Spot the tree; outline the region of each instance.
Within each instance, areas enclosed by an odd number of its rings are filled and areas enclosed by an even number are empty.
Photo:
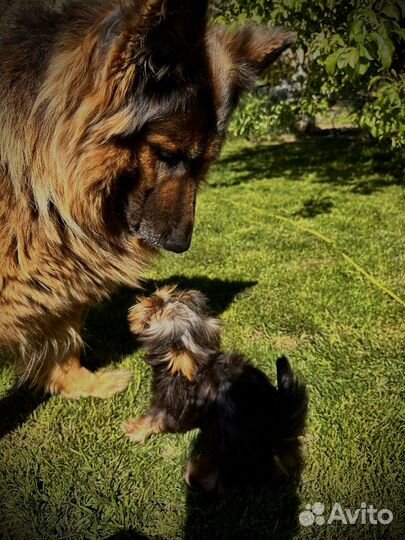
[[[313,116],[328,109],[338,101],[344,100],[349,102],[358,125],[366,129],[376,138],[387,141],[395,148],[405,147],[405,0],[212,0],[212,17],[217,24],[242,23],[249,19],[294,29],[298,33],[294,52],[269,75],[265,84],[242,104],[241,114],[235,119],[234,129],[242,134],[255,126],[259,130],[282,125],[293,126],[302,115]],[[285,96],[281,99],[283,86],[280,81],[284,81]],[[276,85],[277,93],[271,90]]]

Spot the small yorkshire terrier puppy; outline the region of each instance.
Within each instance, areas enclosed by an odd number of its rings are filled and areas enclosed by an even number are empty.
[[[150,297],[142,297],[129,313],[131,331],[136,334],[147,350],[146,363],[153,367],[152,404],[147,414],[124,423],[124,431],[133,442],[141,442],[154,433],[180,433],[196,428],[201,429],[198,455],[193,456],[187,465],[186,480],[189,485],[198,486],[208,493],[243,483],[255,483],[267,480],[275,480],[297,469],[301,462],[301,440],[304,430],[308,401],[305,385],[298,381],[287,359],[283,357],[277,360],[277,389],[265,374],[238,354],[227,354],[220,351],[220,321],[207,313],[207,298],[199,291],[179,291],[174,287],[164,287]]]

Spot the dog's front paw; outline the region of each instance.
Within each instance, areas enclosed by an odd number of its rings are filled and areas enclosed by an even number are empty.
[[[78,358],[74,358],[62,365],[56,364],[48,375],[48,379],[44,385],[47,391],[54,395],[57,394],[69,399],[77,399],[91,396],[99,398],[110,398],[115,394],[126,390],[130,382],[132,375],[130,371],[126,370],[102,371],[92,372],[81,366]]]
[[[109,398],[116,394],[124,391],[127,389],[132,377],[132,373],[128,370],[115,370],[113,371],[108,371],[96,372],[96,378],[92,390],[89,394],[95,397],[104,398]]]
[[[165,424],[163,414],[147,414],[141,417],[129,420],[123,424],[123,428],[124,432],[131,441],[137,443],[142,443],[151,435],[165,432]]]
[[[123,430],[125,434],[132,442],[137,443],[143,443],[150,434],[149,430],[145,429],[145,423],[143,418],[134,418],[136,419],[131,419],[123,423]]]

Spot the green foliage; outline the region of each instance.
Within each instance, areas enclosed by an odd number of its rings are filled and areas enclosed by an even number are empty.
[[[405,0],[263,0],[243,1],[229,0],[225,3],[213,0],[212,15],[217,23],[243,23],[248,19],[291,28],[297,31],[298,41],[295,47],[296,57],[288,57],[283,64],[276,66],[267,82],[272,83],[281,76],[290,81],[291,90],[287,104],[290,109],[290,116],[314,115],[324,111],[339,100],[349,101],[359,125],[368,129],[373,136],[388,141],[395,147],[404,146],[405,30]],[[258,133],[264,133],[277,124],[276,117],[286,116],[286,107],[272,101],[267,104],[269,119],[267,126],[263,120],[264,98],[262,93],[256,97],[257,105],[248,102],[249,108],[245,103],[232,129],[244,134],[243,127],[250,123],[244,118],[249,110],[257,114],[250,121],[251,126],[255,125]]]
[[[373,136],[382,139],[390,139],[395,147],[405,147],[405,77],[395,79],[378,79],[378,88],[373,94],[373,99],[365,105],[359,120],[361,126],[367,128]],[[374,84],[370,84],[371,89]]]
[[[296,106],[292,101],[288,99],[275,102],[271,100],[266,92],[259,92],[254,94],[247,94],[243,99],[230,127],[230,134],[236,137],[244,137],[250,140],[254,140],[258,134],[266,134],[270,132],[274,134],[278,134],[293,130],[296,122],[297,113]]]

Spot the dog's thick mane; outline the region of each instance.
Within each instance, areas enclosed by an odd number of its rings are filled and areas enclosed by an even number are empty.
[[[120,284],[134,286],[154,252],[135,238],[114,236],[105,227],[105,198],[111,193],[113,181],[128,164],[122,154],[119,163],[114,159],[115,149],[109,149],[105,143],[116,136],[131,133],[151,118],[184,109],[193,92],[185,92],[174,99],[148,100],[139,94],[128,95],[134,88],[136,68],[117,46],[111,50],[106,46],[117,29],[112,16],[128,9],[129,2],[96,0],[92,2],[32,2],[28,10],[20,13],[12,4],[3,16],[13,22],[3,23],[0,52],[2,79],[0,86],[0,198],[2,203],[0,209],[0,260],[8,275],[0,278],[0,292],[14,279],[15,296],[28,304],[17,312],[7,301],[2,310],[1,340],[19,342],[23,349],[27,332],[24,313],[39,311],[30,328],[29,349],[34,335],[46,344],[50,340],[41,338],[48,315],[52,326],[55,315],[65,320],[63,334],[69,335],[68,342],[80,341],[77,331],[69,325],[70,313],[76,311],[79,306],[98,301],[107,296]],[[137,45],[125,39],[125,48]],[[12,19],[13,10],[19,12],[18,18]],[[97,71],[97,63],[106,67]],[[62,354],[55,346],[53,354]],[[61,261],[57,268],[54,261]]]
[[[50,167],[60,164],[57,148],[52,148],[54,132],[46,112],[54,115],[53,120],[61,122],[59,129],[63,130],[63,122],[69,122],[64,114],[49,102],[40,106],[41,112],[35,119],[32,114],[34,103],[41,95],[40,86],[46,75],[36,70],[36,54],[50,53],[44,48],[52,43],[58,27],[42,42],[43,50],[28,46],[26,37],[20,43],[21,53],[29,51],[31,58],[18,59],[11,39],[5,43],[7,36],[3,36],[0,50],[3,78],[0,88],[0,232],[0,342],[19,346],[18,360],[22,362],[24,374],[21,381],[41,382],[39,376],[41,369],[55,358],[63,359],[70,350],[80,350],[82,341],[76,319],[83,306],[98,302],[109,295],[121,284],[135,286],[145,266],[150,262],[153,251],[133,238],[105,238],[100,235],[84,234],[65,209],[68,202],[57,197],[54,180],[60,173]],[[83,193],[79,196],[85,205],[81,209],[86,221],[100,220],[100,207],[94,197]],[[53,94],[55,103],[62,95],[55,83]],[[74,187],[64,175],[65,184],[74,197]],[[12,93],[9,88],[14,77],[20,79]],[[67,97],[78,89],[63,90]],[[67,130],[71,143],[75,135]],[[48,152],[55,155],[50,160]]]
[[[116,138],[139,132],[146,123],[184,111],[208,89],[208,77],[188,65],[182,70],[182,64],[172,65],[154,62],[144,37],[148,25],[153,29],[153,1],[98,0],[76,2],[68,0],[57,2],[49,12],[47,2],[34,1],[4,32],[1,41],[0,57],[5,84],[0,86],[0,98],[3,104],[0,110],[0,125],[5,126],[0,141],[0,158],[4,176],[13,186],[16,194],[28,197],[41,215],[48,217],[51,208],[55,208],[63,220],[77,235],[84,232],[105,233],[100,219],[102,199],[111,191],[112,182],[127,165],[124,155],[118,165],[114,158],[115,149],[108,144]],[[203,62],[202,53],[193,59],[197,64]],[[7,82],[18,90],[10,93]],[[144,73],[152,73],[154,78],[146,77]]]

